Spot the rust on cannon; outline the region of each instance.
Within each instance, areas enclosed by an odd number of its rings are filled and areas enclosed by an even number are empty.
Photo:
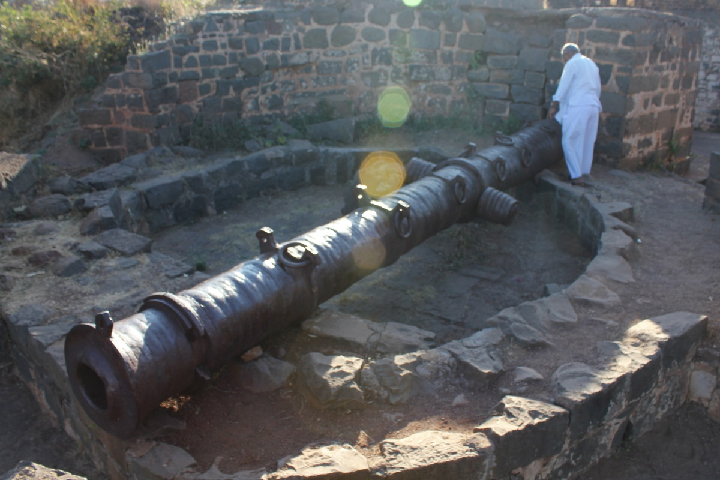
[[[478,216],[499,223],[509,223],[517,210],[517,201],[502,190],[530,179],[562,157],[560,126],[553,120],[543,120],[510,136],[497,136],[495,146],[479,151],[470,144],[462,156],[437,165],[414,158],[406,166],[406,185],[394,192],[375,199],[363,188],[356,189],[357,208],[346,215],[279,245],[270,228],[263,228],[257,232],[260,255],[194,287],[176,294],[156,293],[145,299],[138,313],[115,323],[106,312],[97,316],[94,324],[77,325],[68,334],[65,344],[66,365],[71,387],[81,406],[98,426],[121,439],[130,437],[148,414],[167,398],[182,392],[229,360],[256,345],[269,335],[311,316],[318,306],[379,268],[393,264],[403,255],[432,236],[456,223],[470,221]]]

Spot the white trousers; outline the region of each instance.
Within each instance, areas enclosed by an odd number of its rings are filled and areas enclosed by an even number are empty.
[[[594,106],[578,106],[574,107],[567,107],[562,117],[562,144],[566,162],[570,175],[574,179],[590,173],[592,165],[594,144],[597,136],[599,119],[599,108]]]

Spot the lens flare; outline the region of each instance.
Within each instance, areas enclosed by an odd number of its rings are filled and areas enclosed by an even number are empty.
[[[377,112],[382,124],[386,127],[391,128],[396,128],[402,126],[407,119],[411,106],[411,101],[409,96],[405,90],[399,86],[393,86],[387,88],[382,92],[378,101]]]
[[[422,0],[403,0],[404,4],[409,7],[415,7],[419,6],[422,2]]]
[[[381,151],[372,153],[366,157],[359,169],[360,182],[367,187],[366,191],[371,197],[378,198],[398,190],[403,185],[406,175],[405,168],[399,157],[393,152]]]
[[[363,243],[354,247],[352,252],[353,260],[358,267],[365,270],[376,270],[383,264],[386,255],[386,251],[379,239],[370,239],[369,243]]]

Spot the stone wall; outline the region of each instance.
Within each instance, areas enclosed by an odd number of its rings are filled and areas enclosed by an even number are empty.
[[[695,127],[701,130],[720,132],[720,30],[716,23],[705,27],[702,55],[702,62],[698,80],[698,94],[696,105]]]
[[[597,62],[601,74],[603,111],[595,154],[613,165],[629,168],[680,159],[688,156],[691,146],[697,79],[700,66],[701,28],[692,21],[669,15],[639,10],[629,17],[626,9],[589,9],[568,19],[565,39],[579,44],[583,53]],[[562,63],[554,63],[555,73],[550,78],[559,76]]]
[[[696,102],[696,114],[694,122],[694,128],[705,131],[720,131],[720,39],[718,39],[718,30],[716,26],[720,17],[720,0],[548,0],[547,7],[555,9],[585,6],[610,7],[631,7],[640,8],[662,12],[673,12],[677,14],[694,18],[704,23],[704,39],[702,49],[702,61],[699,74],[698,91]]]
[[[711,154],[710,159],[710,164],[708,177],[706,181],[705,198],[703,203],[703,207],[715,213],[720,213],[720,151],[716,151]]]
[[[158,145],[174,145],[188,140],[194,128],[256,117],[288,117],[313,110],[321,99],[330,103],[341,117],[374,112],[379,96],[387,86],[400,85],[406,90],[412,102],[411,115],[451,115],[468,110],[482,119],[486,116],[534,120],[542,118],[562,69],[559,50],[566,41],[574,41],[599,64],[602,74],[604,111],[597,152],[609,164],[634,167],[650,161],[666,160],[670,150],[677,156],[689,149],[702,36],[696,23],[672,16],[636,10],[630,19],[626,9],[583,9],[585,13],[478,8],[410,9],[398,2],[377,4],[361,3],[344,8],[322,5],[313,8],[212,12],[185,25],[185,32],[152,46],[149,53],[129,57],[126,71],[109,77],[104,94],[97,98],[94,106],[77,112],[97,155],[108,164]]]
[[[709,11],[720,9],[720,1],[716,0],[547,0],[547,4],[549,8],[565,8],[588,7],[631,7],[647,9],[666,12],[682,10]]]

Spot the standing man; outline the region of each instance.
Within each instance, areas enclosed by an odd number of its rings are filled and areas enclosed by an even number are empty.
[[[590,173],[593,157],[593,150],[598,131],[599,115],[602,109],[600,101],[601,85],[598,67],[592,60],[581,54],[576,44],[568,43],[562,47],[562,57],[565,64],[556,93],[548,113],[548,118],[554,119],[560,110],[557,120],[562,124],[562,144],[566,162],[573,185],[586,186],[582,176]]]

